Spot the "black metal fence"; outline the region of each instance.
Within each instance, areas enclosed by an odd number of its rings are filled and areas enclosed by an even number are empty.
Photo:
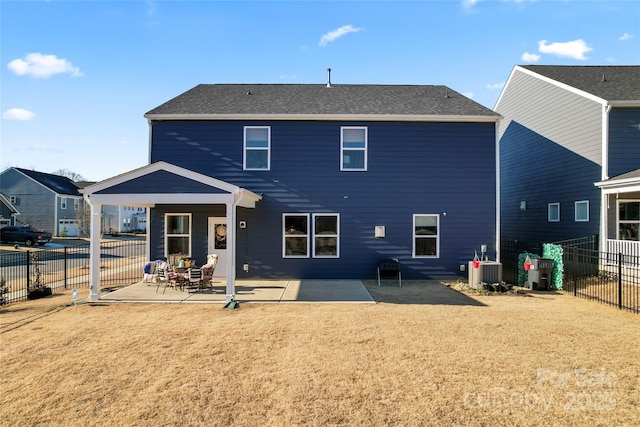
[[[636,313],[640,313],[640,256],[618,253],[602,252],[598,250],[598,236],[592,236],[553,243],[563,247],[563,265],[562,290],[577,297],[594,300]],[[503,281],[510,284],[518,284],[519,267],[519,255],[525,252],[542,255],[544,246],[540,243],[534,243],[514,241],[502,241],[501,246],[501,260],[503,267]]]
[[[24,250],[0,254],[0,304],[29,299],[35,292],[47,288],[53,291],[57,289],[66,289],[89,286],[89,274],[90,254],[89,245],[82,245],[50,249],[46,248]],[[102,242],[100,250],[100,282],[102,286],[113,286],[134,283],[142,278],[142,268],[145,262],[145,242],[140,240],[116,240]]]
[[[636,313],[640,313],[640,257],[621,253],[615,254],[574,247],[564,249],[563,260],[565,269],[563,281],[563,290],[578,297],[594,300]]]

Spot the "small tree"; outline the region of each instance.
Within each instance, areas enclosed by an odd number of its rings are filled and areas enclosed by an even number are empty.
[[[60,169],[58,170],[52,173],[52,174],[65,177],[75,182],[83,181],[87,180],[81,175],[75,172],[71,171],[67,169]]]

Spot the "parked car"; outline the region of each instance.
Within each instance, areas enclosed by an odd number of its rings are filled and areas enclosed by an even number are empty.
[[[36,230],[29,226],[8,226],[0,229],[0,241],[15,243],[13,242],[23,243],[27,246],[38,245],[43,245],[51,241],[52,234],[48,232]]]

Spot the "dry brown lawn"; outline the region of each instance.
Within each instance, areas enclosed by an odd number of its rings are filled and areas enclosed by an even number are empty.
[[[127,303],[67,305],[73,300],[68,292],[41,300],[17,303],[0,308],[0,346],[1,352],[0,426],[135,426],[219,425],[258,426],[322,425],[475,426],[514,425],[640,425],[640,401],[639,316],[560,293],[532,293],[528,296],[467,294],[453,304],[437,297],[447,290],[435,283],[405,282],[402,288],[369,286],[379,304],[242,304],[238,310],[223,310],[221,304],[157,304]],[[82,288],[80,297],[85,299],[89,291]]]

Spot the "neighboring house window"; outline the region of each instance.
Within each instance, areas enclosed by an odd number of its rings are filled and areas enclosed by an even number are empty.
[[[283,214],[283,257],[288,258],[308,258],[309,254],[309,214]]]
[[[61,197],[60,200],[60,208],[62,209],[66,209],[67,207],[67,198],[65,197]]]
[[[341,127],[341,171],[367,171],[367,127]]]
[[[575,201],[575,222],[589,222],[589,201]]]
[[[621,240],[627,240],[640,241],[640,201],[620,201],[618,210],[619,214],[618,238]]]
[[[422,215],[414,214],[413,219],[414,232],[413,233],[413,257],[417,258],[422,257],[439,257],[439,242],[440,238],[439,229],[439,215]]]
[[[313,214],[314,232],[314,242],[313,257],[328,257],[335,258],[339,257],[339,214]]]
[[[244,126],[244,155],[243,164],[244,170],[270,170],[270,127],[266,126],[259,127],[249,126]]]
[[[17,200],[16,196],[10,196],[10,203],[15,205]]]
[[[79,210],[80,200],[81,199],[74,199],[74,210]]]
[[[173,254],[181,254],[189,256],[191,251],[191,214],[171,214],[167,213],[165,216],[165,247],[166,255]]]
[[[548,206],[548,221],[551,222],[559,222],[560,220],[560,204],[558,203],[549,203]]]

